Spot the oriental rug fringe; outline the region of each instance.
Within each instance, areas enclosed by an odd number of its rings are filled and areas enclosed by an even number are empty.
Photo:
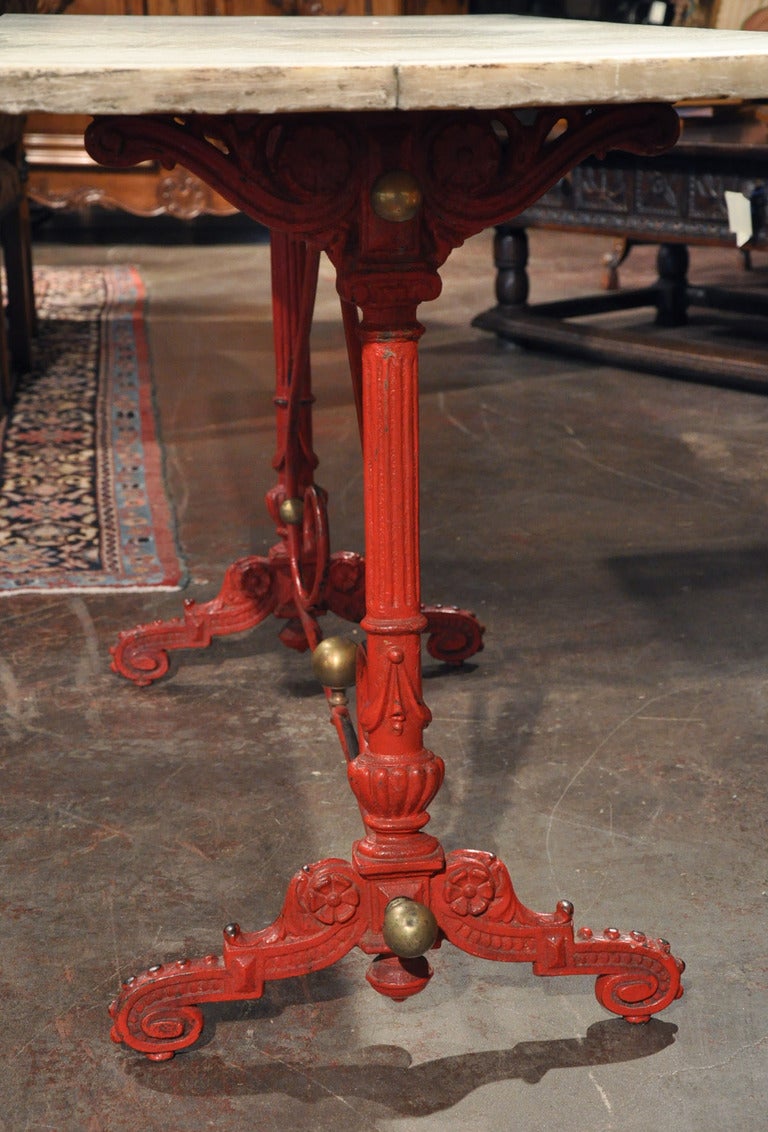
[[[34,369],[22,379],[11,414],[0,425],[0,597],[28,593],[176,590],[184,584],[185,574],[176,546],[173,517],[162,476],[162,454],[156,430],[150,364],[144,326],[145,291],[139,273],[129,266],[75,268],[37,267],[34,275],[39,325]]]

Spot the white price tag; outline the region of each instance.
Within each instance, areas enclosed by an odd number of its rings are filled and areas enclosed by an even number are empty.
[[[753,237],[752,211],[751,200],[742,193],[733,191],[725,191],[725,199],[727,208],[730,231],[736,233],[736,242],[738,247],[744,246]]]

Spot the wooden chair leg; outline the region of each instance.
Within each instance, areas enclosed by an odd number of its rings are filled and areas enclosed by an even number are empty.
[[[8,338],[6,326],[6,314],[0,303],[0,421],[5,414],[11,402],[14,388],[14,379],[8,346]]]
[[[658,283],[656,325],[664,327],[677,327],[687,325],[688,294],[687,274],[689,263],[689,254],[686,244],[660,244],[657,256]]]
[[[494,261],[497,272],[495,287],[497,302],[501,308],[517,308],[525,305],[529,292],[529,279],[527,270],[528,256],[528,239],[526,229],[507,224],[496,226],[494,242]]]
[[[31,230],[28,201],[24,194],[16,207],[10,210],[3,219],[0,229],[6,270],[7,289],[8,344],[13,364],[18,371],[24,372],[31,367],[32,355],[32,338],[36,331],[36,318],[33,283],[31,245]]]

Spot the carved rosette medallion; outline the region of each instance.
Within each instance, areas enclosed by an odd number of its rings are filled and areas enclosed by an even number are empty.
[[[436,132],[432,140],[430,153],[432,174],[435,182],[448,192],[472,195],[485,191],[487,187],[495,182],[502,168],[504,155],[501,141],[493,129],[493,122],[487,118],[483,120],[458,119],[447,124]]]
[[[307,124],[281,130],[279,140],[275,148],[274,169],[279,175],[290,197],[297,200],[323,198],[335,195],[343,191],[353,177],[353,157],[350,146],[343,134],[331,126]]]
[[[494,854],[475,850],[461,850],[450,854],[446,862],[446,870],[439,890],[435,895],[449,916],[511,922],[517,914],[524,910],[517,900],[508,872],[502,863]]]
[[[333,612],[347,620],[357,622],[362,620],[365,610],[365,562],[361,556],[352,552],[340,551],[331,556],[328,573],[328,605]]]
[[[344,924],[353,919],[360,904],[360,891],[351,876],[339,870],[319,868],[300,879],[297,885],[297,899],[303,910],[324,925]]]
[[[448,870],[445,879],[445,899],[455,913],[461,916],[479,916],[487,911],[496,895],[496,886],[490,870],[484,861],[468,861],[455,865]]]
[[[210,198],[210,193],[202,182],[183,170],[175,170],[160,179],[157,186],[157,200],[163,211],[170,215],[182,220],[193,219],[205,212]]]

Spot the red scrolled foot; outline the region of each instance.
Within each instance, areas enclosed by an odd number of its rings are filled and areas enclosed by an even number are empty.
[[[433,878],[430,906],[445,937],[462,951],[487,959],[510,962],[530,961],[537,976],[595,974],[597,1000],[608,1010],[634,1023],[645,1022],[682,995],[681,976],[685,965],[671,954],[667,941],[648,938],[643,932],[622,933],[610,927],[598,937],[585,927],[574,937],[572,904],[560,900],[553,914],[538,914],[526,908],[517,898],[506,868],[493,854],[466,850],[449,855],[444,873]]]
[[[483,636],[485,629],[474,614],[454,606],[437,605],[422,606],[422,611],[428,620],[425,631],[427,635],[426,647],[428,652],[433,658],[451,665],[459,665],[483,649]]]
[[[614,928],[607,928],[597,937],[588,929],[582,927],[577,934],[572,962],[575,973],[596,974],[595,994],[602,1006],[632,1023],[644,1023],[684,994],[681,979],[686,964],[672,955],[669,943],[663,939],[653,939],[636,930],[624,935]]]
[[[204,1020],[200,1005],[207,1002],[236,1001],[260,998],[266,981],[302,975],[334,964],[358,943],[367,926],[360,879],[353,867],[343,860],[329,859],[301,869],[290,882],[281,914],[271,926],[258,932],[243,932],[236,923],[225,927],[223,954],[159,964],[125,981],[116,1000],[110,1006],[112,1040],[123,1043],[154,1061],[164,1061],[195,1043],[202,1031]]]
[[[138,686],[147,686],[167,673],[169,665],[168,651],[186,648],[206,648],[214,637],[239,632],[255,627],[275,609],[277,602],[274,566],[271,560],[255,556],[239,560],[228,568],[220,591],[216,598],[204,604],[186,600],[183,617],[146,624],[120,634],[116,645],[111,648],[112,670],[132,681]]]
[[[111,1035],[113,1041],[125,1044],[155,1061],[168,1060],[177,1052],[193,1044],[201,1035],[204,1019],[199,1003],[226,999],[227,976],[220,957],[213,955],[201,960],[182,959],[174,963],[156,965],[139,975],[125,981],[118,997],[108,1009],[113,1020]]]

